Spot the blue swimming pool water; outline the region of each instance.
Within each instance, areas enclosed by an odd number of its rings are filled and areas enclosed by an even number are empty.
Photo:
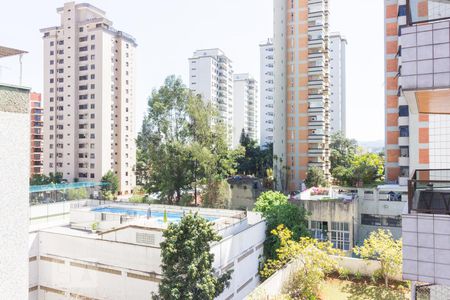
[[[126,214],[132,216],[147,216],[147,211],[136,209],[129,209],[118,207],[100,207],[98,208],[94,208],[90,211],[105,213]],[[175,223],[180,221],[184,214],[181,213],[167,212],[167,216],[168,222]],[[151,213],[151,218],[155,218],[159,221],[162,221],[164,216],[164,212],[160,211],[156,211],[152,210]],[[201,215],[202,217],[211,222],[219,219],[216,217]]]

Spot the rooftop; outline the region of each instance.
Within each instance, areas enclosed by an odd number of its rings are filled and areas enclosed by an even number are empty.
[[[4,47],[5,46],[0,46],[0,58],[11,56],[13,56],[28,53],[25,51],[12,48]]]

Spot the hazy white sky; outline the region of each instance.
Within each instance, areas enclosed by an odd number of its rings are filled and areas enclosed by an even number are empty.
[[[153,88],[160,86],[167,75],[174,74],[181,76],[186,84],[188,77],[188,59],[196,49],[219,47],[234,61],[234,72],[248,72],[259,78],[259,43],[271,36],[273,31],[272,0],[91,0],[90,3],[106,11],[108,18],[114,22],[113,26],[134,36],[138,41],[137,58],[137,91],[136,102],[138,130],[146,110],[147,98]],[[330,31],[339,31],[348,39],[347,54],[347,120],[348,136],[363,141],[384,139],[383,46],[383,0],[330,0]],[[42,41],[39,29],[59,25],[59,16],[55,10],[66,1],[54,0],[44,0],[34,1],[16,0],[2,3],[2,16],[0,20],[0,45],[22,49],[30,52],[23,58],[23,84],[32,87],[33,91],[42,92]],[[17,58],[0,60],[0,82],[11,82],[18,83],[17,66]]]

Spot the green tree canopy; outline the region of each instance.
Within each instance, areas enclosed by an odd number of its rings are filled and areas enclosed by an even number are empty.
[[[254,210],[258,212],[265,213],[269,210],[278,205],[283,205],[288,203],[288,197],[282,193],[281,192],[273,191],[266,191],[268,192],[263,192],[257,199]]]
[[[328,184],[323,169],[315,166],[308,168],[307,177],[305,181],[306,186],[309,187],[320,187],[327,186]]]
[[[247,135],[243,129],[240,138],[240,144],[244,150],[244,154],[237,161],[237,173],[247,175],[252,175],[256,176],[260,178],[267,176],[267,170],[273,168],[273,143],[268,143],[262,148],[253,140]]]
[[[385,280],[385,285],[388,286],[388,278],[402,273],[402,243],[401,239],[395,240],[389,230],[379,229],[376,231],[372,232],[364,242],[362,246],[355,247],[353,250],[356,255],[360,255],[364,259],[370,259],[379,260],[381,265],[381,272]]]
[[[254,210],[262,213],[263,217],[265,217],[267,225],[267,235],[264,247],[264,254],[267,259],[274,258],[276,255],[276,250],[280,245],[280,240],[278,236],[269,234],[281,224],[291,231],[294,238],[298,239],[303,236],[309,236],[308,224],[307,219],[308,214],[304,207],[295,205],[288,202],[288,198],[283,193],[270,191],[261,194],[256,201]]]
[[[360,184],[372,184],[382,179],[384,172],[384,158],[382,153],[377,154],[373,153],[362,153],[361,149],[358,148],[356,140],[346,138],[342,133],[339,132],[332,135],[330,146],[331,152],[330,158],[331,166],[331,174],[332,176],[338,184],[343,185],[354,186]]]
[[[231,277],[231,271],[222,274],[218,277],[214,275],[215,271],[212,266],[214,255],[210,253],[210,243],[216,241],[220,241],[221,237],[214,231],[212,224],[197,214],[188,214],[178,223],[171,223],[163,234],[164,241],[161,243],[162,269],[162,280],[159,286],[159,296],[154,296],[153,299],[176,300],[211,300],[220,295],[229,284]]]
[[[111,170],[110,170],[102,177],[101,182],[104,183],[101,188],[103,192],[109,192],[113,195],[116,195],[117,191],[118,193],[119,185],[119,180],[116,174]]]
[[[180,79],[170,75],[165,81],[164,85],[157,90],[153,90],[148,102],[148,113],[144,120],[141,131],[138,136],[137,143],[138,150],[137,155],[138,160],[137,167],[138,180],[148,192],[161,194],[161,199],[173,203],[178,203],[181,198],[182,192],[201,184],[209,184],[214,181],[222,180],[234,172],[236,157],[239,153],[228,150],[224,125],[219,120],[217,111],[209,104],[205,103],[200,96],[194,94],[186,88]]]

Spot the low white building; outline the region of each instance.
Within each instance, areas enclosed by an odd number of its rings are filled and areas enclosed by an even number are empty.
[[[231,284],[217,299],[242,299],[259,284],[258,270],[259,258],[262,254],[266,227],[264,220],[256,213],[239,211],[207,209],[154,205],[104,205],[102,206],[88,206],[78,209],[72,209],[70,215],[70,226],[54,226],[32,232],[30,236],[29,262],[30,266],[30,292],[29,299],[70,299],[74,298],[91,299],[149,299],[152,292],[157,292],[161,276],[161,250],[159,245],[162,240],[162,232],[167,225],[163,220],[164,211],[167,211],[168,222],[177,222],[183,215],[195,211],[214,223],[214,227],[223,238],[210,246],[214,257],[213,267],[218,274],[233,269]],[[96,233],[92,232],[92,224],[99,229]]]

